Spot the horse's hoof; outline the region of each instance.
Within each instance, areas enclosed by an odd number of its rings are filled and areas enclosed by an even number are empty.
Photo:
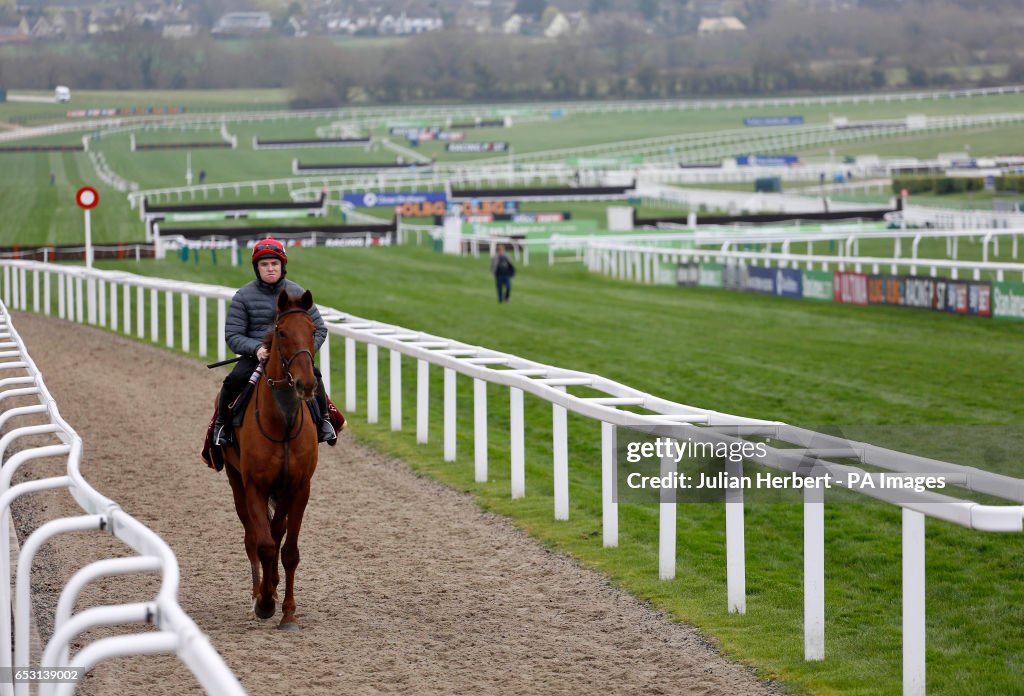
[[[275,615],[275,606],[272,602],[268,609],[261,608],[257,601],[254,605],[253,610],[256,616],[261,619],[268,619]]]
[[[297,623],[293,622],[289,622],[287,623],[281,623],[278,627],[279,630],[286,631],[299,631],[300,627]]]

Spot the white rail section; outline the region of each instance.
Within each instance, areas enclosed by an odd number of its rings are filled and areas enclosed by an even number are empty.
[[[64,421],[24,343],[13,326],[6,304],[0,304],[0,401],[13,397],[27,397],[38,402],[27,406],[0,405],[0,426],[9,428],[0,440],[0,460],[20,438],[49,435],[55,444],[26,446],[7,457],[0,472],[0,593],[0,671],[33,666],[79,668],[82,675],[102,661],[117,657],[164,652],[174,653],[186,664],[203,688],[210,694],[244,694],[242,687],[205,636],[178,604],[179,568],[174,552],[159,536],[92,487],[79,470],[84,445],[80,436]],[[110,533],[136,552],[136,556],[98,560],[78,570],[61,592],[51,636],[37,665],[30,665],[31,570],[34,557],[43,544],[64,533],[90,531]],[[84,511],[82,515],[51,520],[40,526],[26,540],[17,559],[13,596],[11,588],[10,509],[13,502],[33,492],[65,488]],[[128,603],[95,607],[72,613],[81,590],[98,578],[137,573],[159,573],[161,581],[157,596]],[[69,659],[70,643],[94,627],[149,623],[155,631],[103,638],[89,643]],[[12,484],[14,474],[32,461],[66,459],[66,474]],[[26,681],[12,681],[9,675],[0,684],[2,696],[27,696],[30,684]],[[75,691],[75,682],[40,683],[39,694],[69,694]],[[29,416],[32,422],[13,426]]]
[[[720,260],[738,258],[756,263],[774,261],[781,267],[804,267],[810,270],[819,262],[822,270],[828,270],[829,263],[838,265],[841,271],[851,264],[859,273],[863,266],[870,266],[876,274],[882,266],[889,265],[895,275],[898,265],[910,266],[913,275],[923,267],[934,277],[939,267],[951,270],[954,280],[960,270],[972,271],[976,280],[982,270],[994,271],[998,280],[1004,280],[1006,271],[1018,271],[1017,264],[1024,227],[1010,227],[939,229],[873,229],[860,222],[822,224],[820,230],[802,230],[799,224],[788,226],[740,225],[728,226],[688,226],[675,224],[661,224],[658,232],[641,230],[620,235],[586,236],[554,235],[545,239],[530,240],[531,244],[547,244],[550,266],[559,253],[570,252],[587,263],[589,270],[646,283],[654,282],[654,268],[658,261]],[[878,258],[859,256],[861,240],[893,240],[892,257]],[[919,258],[920,243],[926,239],[942,239],[948,259]],[[982,261],[958,261],[961,240],[980,241],[982,248]],[[838,251],[836,255],[814,255],[815,243],[834,243]],[[770,249],[750,250],[737,249],[737,245],[777,245],[781,252],[773,256]],[[1000,242],[1009,242],[1009,253],[1014,262],[991,260],[1000,255]],[[805,253],[790,253],[793,244],[806,244]],[[909,257],[905,245],[909,241]]]
[[[331,340],[344,338],[344,404],[349,416],[358,411],[358,351],[365,352],[365,410],[368,423],[379,422],[380,349],[388,351],[391,430],[403,429],[402,357],[416,361],[416,438],[419,443],[429,442],[429,369],[443,370],[443,460],[456,460],[456,381],[459,375],[473,380],[474,480],[488,481],[487,414],[488,384],[508,389],[511,497],[520,498],[526,494],[524,404],[525,392],[551,405],[553,431],[554,518],[570,518],[568,411],[601,422],[601,447],[603,542],[607,548],[618,544],[618,507],[613,497],[617,426],[668,433],[671,437],[709,443],[732,443],[744,438],[767,438],[765,456],[753,456],[746,461],[802,476],[828,476],[832,485],[846,486],[846,475],[865,470],[831,460],[843,460],[896,473],[939,474],[951,477],[964,491],[974,491],[1015,503],[1011,505],[986,505],[942,494],[883,488],[857,490],[864,495],[903,507],[903,640],[904,694],[925,693],[925,515],[987,532],[1024,532],[1024,479],[1018,479],[821,434],[778,422],[751,419],[677,403],[648,394],[597,375],[545,365],[503,353],[320,307],[328,327],[328,338],[319,355],[327,390],[331,389]],[[49,313],[56,294],[57,316],[160,342],[159,317],[164,314],[166,346],[192,349],[190,320],[193,300],[199,317],[197,353],[207,356],[213,343],[218,359],[227,356],[222,326],[233,289],[122,273],[8,260],[3,265],[3,298],[17,308]],[[824,491],[807,487],[804,496],[805,659],[825,659]],[[730,612],[745,614],[744,492],[739,488],[726,493],[727,601]],[[659,577],[673,579],[676,566],[676,502],[662,490],[659,521]],[[212,342],[208,330],[210,301],[216,304],[217,338]],[[580,397],[568,389],[585,387],[601,395]],[[630,412],[619,407],[640,407],[649,413]],[[670,458],[663,463],[663,473],[675,466]],[[729,473],[742,473],[739,463]]]
[[[573,251],[581,255],[589,271],[629,281],[647,284],[656,283],[658,263],[697,261],[813,269],[817,265],[823,272],[832,268],[877,274],[887,271],[896,275],[900,266],[909,268],[911,276],[926,273],[932,277],[938,277],[940,269],[949,273],[952,279],[959,279],[961,273],[969,273],[972,280],[982,280],[982,273],[992,273],[996,281],[1024,280],[1024,263],[1013,261],[990,261],[989,250],[999,255],[999,240],[1001,236],[1010,238],[1012,256],[1016,260],[1023,229],[1000,229],[983,230],[890,230],[873,232],[818,234],[760,234],[756,233],[727,235],[640,235],[634,239],[582,238],[554,238],[549,248],[549,264],[554,262],[556,252]],[[894,248],[892,257],[856,256],[861,239],[893,239]],[[925,238],[944,238],[951,259],[917,258],[918,243]],[[958,260],[958,239],[980,237],[983,247],[983,261]],[[813,253],[814,242],[839,241],[843,251],[835,255]],[[773,244],[782,243],[781,252],[730,248],[735,244]],[[807,243],[807,253],[789,252],[791,243]],[[911,240],[911,256],[902,256],[902,241]],[[674,241],[687,246],[678,248],[663,246]],[[698,248],[703,244],[716,244],[719,248]]]

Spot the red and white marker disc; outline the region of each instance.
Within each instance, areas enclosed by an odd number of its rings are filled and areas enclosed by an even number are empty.
[[[94,188],[86,186],[78,190],[76,194],[76,202],[79,207],[86,210],[91,209],[97,205],[99,200],[99,196],[97,191]]]

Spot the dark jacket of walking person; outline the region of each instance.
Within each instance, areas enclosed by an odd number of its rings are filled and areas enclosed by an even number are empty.
[[[508,302],[511,289],[511,279],[515,274],[515,268],[511,260],[506,253],[505,246],[499,244],[496,248],[496,254],[492,257],[490,269],[495,278],[498,300],[499,303]]]

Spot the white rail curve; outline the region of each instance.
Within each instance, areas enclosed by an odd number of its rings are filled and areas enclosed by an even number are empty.
[[[0,695],[27,696],[30,682],[13,680],[6,673],[9,669],[79,667],[81,676],[98,663],[114,657],[171,651],[182,660],[209,694],[245,694],[241,685],[202,632],[178,604],[179,570],[177,559],[168,545],[155,533],[96,490],[83,477],[79,469],[84,442],[61,415],[25,345],[13,325],[5,303],[0,303],[0,403],[17,396],[20,404],[30,400],[31,405],[0,404],[0,428],[7,429],[0,441],[1,460],[22,437],[45,435],[53,438],[53,444],[22,447],[7,457],[0,472],[0,578],[6,579],[0,583],[0,669],[6,678],[0,682]],[[100,560],[83,567],[70,580],[61,593],[52,633],[38,664],[30,665],[31,566],[41,545],[62,533],[89,530],[111,533],[139,555],[129,557]],[[13,633],[10,576],[10,507],[14,501],[32,492],[65,488],[86,514],[56,519],[39,526],[27,539],[18,556],[13,601]],[[156,596],[125,604],[94,607],[72,614],[78,594],[96,578],[142,572],[159,573],[162,582]],[[69,645],[91,627],[146,623],[156,628],[153,632],[94,640],[69,660]],[[28,463],[45,459],[66,460],[66,474],[11,485],[15,473]],[[73,694],[76,682],[39,683],[39,694]]]
[[[389,351],[391,430],[402,430],[402,357],[416,360],[416,440],[421,443],[429,441],[429,369],[443,369],[443,460],[456,460],[456,380],[459,375],[473,379],[474,472],[476,482],[488,481],[487,384],[508,388],[510,408],[509,436],[512,498],[525,496],[524,392],[551,404],[553,424],[554,519],[568,520],[570,507],[567,411],[601,422],[603,544],[609,548],[618,544],[618,507],[614,497],[617,426],[665,433],[671,437],[709,443],[738,442],[747,437],[770,438],[762,455],[757,452],[746,461],[801,476],[826,477],[836,486],[847,486],[849,473],[863,473],[862,465],[900,474],[927,473],[949,476],[963,492],[976,491],[1014,504],[986,505],[936,492],[857,488],[857,492],[903,508],[903,693],[925,694],[925,516],[977,530],[991,532],[1024,532],[1024,480],[822,434],[775,421],[746,418],[674,402],[648,394],[597,375],[542,364],[497,351],[362,318],[321,305],[329,334],[319,356],[326,388],[331,391],[331,338],[344,338],[344,404],[350,415],[358,410],[357,350],[360,343],[365,351],[365,406],[367,422],[379,422],[379,350]],[[24,261],[3,261],[3,298],[19,309],[50,313],[55,300],[59,317],[145,338],[160,342],[159,315],[163,313],[165,345],[189,352],[193,347],[190,319],[194,300],[199,322],[195,351],[206,357],[214,342],[217,358],[224,359],[226,350],[222,326],[233,288]],[[820,489],[804,488],[805,660],[825,659],[824,492]],[[743,490],[726,492],[727,604],[731,613],[746,612]],[[676,566],[676,502],[663,489],[659,517],[659,577],[673,579]],[[206,305],[217,302],[216,339],[212,342],[208,326],[213,320]],[[581,396],[568,392],[569,387],[587,387],[600,396]],[[663,460],[663,473],[673,473],[674,461]],[[630,412],[619,407],[640,407],[649,413]],[[743,472],[741,462],[731,472]]]

